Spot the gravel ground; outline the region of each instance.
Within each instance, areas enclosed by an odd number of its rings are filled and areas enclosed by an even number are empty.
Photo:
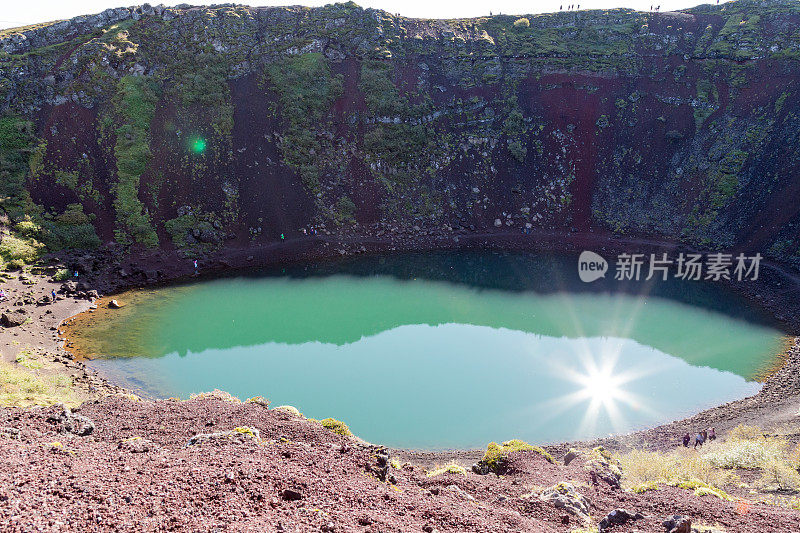
[[[331,432],[317,423],[256,403],[237,403],[214,394],[185,401],[140,401],[119,394],[86,403],[79,411],[65,417],[59,408],[0,409],[0,426],[19,430],[18,438],[0,436],[0,531],[486,531],[566,531],[594,523],[618,507],[643,516],[611,529],[615,532],[664,532],[661,522],[673,513],[688,516],[696,523],[715,525],[729,532],[800,531],[800,512],[756,503],[743,510],[740,504],[669,487],[637,494],[622,491],[589,473],[583,456],[564,466],[532,451],[511,453],[506,475],[446,474],[430,477],[418,466],[382,469],[386,460],[381,448]],[[546,487],[569,481],[585,499],[591,522],[540,498]],[[86,435],[86,419],[74,420],[75,414],[93,421],[94,429]],[[198,444],[188,445],[192,436],[214,433],[218,435],[197,439]],[[248,430],[230,431],[237,427],[258,430],[258,440]]]

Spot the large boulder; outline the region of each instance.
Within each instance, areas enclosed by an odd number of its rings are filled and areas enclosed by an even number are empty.
[[[59,431],[70,433],[80,436],[87,436],[94,432],[95,426],[94,422],[87,417],[75,413],[68,407],[62,405],[58,407],[58,413],[49,417],[49,421],[59,426]]]
[[[585,520],[590,520],[589,502],[586,497],[579,493],[571,483],[567,482],[562,482],[544,490],[539,496],[540,500],[547,502],[551,502],[556,508],[564,510]]]
[[[580,455],[580,452],[574,449],[575,448],[570,448],[564,458],[564,465],[567,466]]]
[[[641,519],[645,517],[640,513],[633,513],[625,509],[620,508],[612,511],[598,523],[598,529],[601,533],[614,526],[626,524],[629,521]]]
[[[584,465],[585,470],[589,472],[591,479],[597,485],[598,479],[603,481],[611,487],[615,489],[619,489],[622,475],[619,462],[615,457],[602,446],[598,446],[589,453]]]
[[[692,533],[692,521],[687,517],[679,515],[674,515],[661,523],[668,533]]]
[[[227,431],[223,431],[211,433],[198,434],[191,437],[186,446],[189,447],[198,445],[209,444],[219,446],[233,444],[250,444],[257,445],[260,441],[260,433],[258,429],[251,427],[243,426]]]
[[[19,309],[7,310],[0,315],[0,325],[7,327],[16,327],[26,323],[24,322],[30,318],[27,312],[24,308],[17,308]]]
[[[77,290],[77,283],[74,281],[67,281],[61,285],[59,292],[68,295],[75,293]]]

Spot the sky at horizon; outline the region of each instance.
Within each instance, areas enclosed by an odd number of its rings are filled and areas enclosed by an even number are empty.
[[[557,12],[561,6],[574,5],[584,10],[595,9],[628,8],[645,11],[659,5],[661,12],[682,9],[704,4],[714,4],[717,0],[575,0],[568,2],[560,0],[546,0],[534,2],[518,0],[497,0],[493,2],[463,1],[459,2],[448,0],[433,2],[422,0],[355,0],[362,7],[372,7],[409,17],[422,18],[457,18],[474,17],[495,14],[528,14]],[[68,2],[56,0],[30,0],[26,2],[6,2],[0,13],[0,29],[70,18],[81,15],[98,13],[106,9],[130,5],[121,0],[80,0]],[[317,6],[334,3],[330,0],[294,0],[250,1],[242,0],[234,3],[255,6],[267,6],[300,5]],[[170,6],[185,3],[192,5],[205,5],[224,1],[209,2],[181,0],[151,1],[152,6],[161,3]],[[728,0],[719,0],[723,3]]]

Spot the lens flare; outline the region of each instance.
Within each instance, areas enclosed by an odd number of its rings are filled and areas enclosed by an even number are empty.
[[[575,420],[575,438],[581,438],[591,434],[615,434],[627,427],[625,412],[631,409],[648,413],[654,416],[658,415],[645,399],[630,391],[630,384],[644,377],[658,372],[660,368],[638,366],[622,368],[618,366],[623,340],[619,338],[608,338],[602,350],[591,349],[588,343],[577,344],[575,356],[561,359],[555,353],[550,364],[562,378],[567,389],[564,394],[538,405],[537,411],[540,415],[540,423],[545,424],[551,419],[564,415],[569,412],[578,416]]]
[[[192,146],[193,152],[199,154],[204,152],[207,144],[205,139],[201,138],[198,138],[193,141]]]

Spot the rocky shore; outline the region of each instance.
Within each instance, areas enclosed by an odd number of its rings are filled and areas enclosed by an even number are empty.
[[[719,531],[765,531],[768,524],[778,523],[788,531],[796,527],[797,512],[766,506],[744,517],[735,513],[736,502],[700,501],[678,488],[667,488],[655,494],[632,494],[606,484],[595,485],[584,466],[560,466],[571,447],[589,450],[599,445],[616,452],[633,449],[671,450],[684,432],[715,425],[722,434],[742,422],[773,429],[793,422],[800,405],[800,351],[795,341],[786,353],[784,365],[770,377],[757,395],[702,412],[692,418],[624,436],[545,447],[557,460],[555,465],[528,451],[514,457],[512,474],[479,476],[468,470],[483,454],[482,449],[432,453],[406,450],[386,450],[331,433],[314,422],[269,409],[258,403],[243,404],[219,394],[183,402],[141,400],[106,382],[71,356],[57,330],[62,321],[79,312],[91,312],[97,296],[126,288],[194,279],[193,264],[186,258],[165,252],[117,260],[109,253],[62,255],[51,267],[5,281],[4,288],[11,298],[4,311],[25,309],[28,323],[0,330],[4,361],[15,365],[20,353],[33,347],[39,361],[47,361],[38,372],[69,375],[83,404],[77,412],[93,421],[93,432],[80,436],[64,428],[64,415],[57,408],[0,410],[0,426],[7,427],[0,458],[9,474],[0,486],[0,522],[17,531],[36,523],[46,530],[113,527],[123,531],[140,525],[144,530],[216,528],[247,531],[260,528],[289,531],[409,531],[457,531],[569,531],[584,524],[586,517],[527,494],[563,482],[575,483],[593,518],[620,508],[640,517],[615,526],[614,531],[665,531],[661,523],[674,513],[725,527]],[[572,251],[588,247],[607,253],[634,247],[639,252],[675,247],[648,241],[625,241],[589,234],[552,235],[411,233],[403,236],[323,236],[201,258],[200,269],[207,276],[295,261],[328,260],[346,255],[415,249],[480,248],[535,251],[541,249]],[[784,305],[796,282],[777,265],[769,265],[760,283],[740,288],[766,310],[780,309],[787,330],[794,324],[792,307]],[[387,453],[400,468],[388,470],[392,478],[374,478],[375,464]],[[450,462],[464,466],[466,473],[447,473],[429,479],[425,471]],[[78,281],[53,281],[57,266],[79,271]],[[202,445],[186,446],[198,434],[235,431],[226,437],[201,438]],[[260,439],[241,436],[235,428],[256,428]],[[291,460],[298,463],[297,469],[285,469]],[[54,289],[58,293],[55,303],[48,297]],[[209,499],[222,505],[203,506]]]
[[[534,450],[509,453],[503,460],[501,474],[478,475],[453,465],[439,471],[404,462],[385,449],[333,431],[283,409],[269,409],[264,400],[241,402],[217,391],[188,400],[143,401],[117,394],[84,404],[79,410],[65,412],[62,408],[0,409],[0,520],[3,531],[166,531],[414,531],[537,532],[596,531],[633,532],[738,532],[793,531],[800,528],[800,513],[792,509],[704,497],[675,486],[639,494],[621,489],[602,448],[573,454],[571,462]]]

